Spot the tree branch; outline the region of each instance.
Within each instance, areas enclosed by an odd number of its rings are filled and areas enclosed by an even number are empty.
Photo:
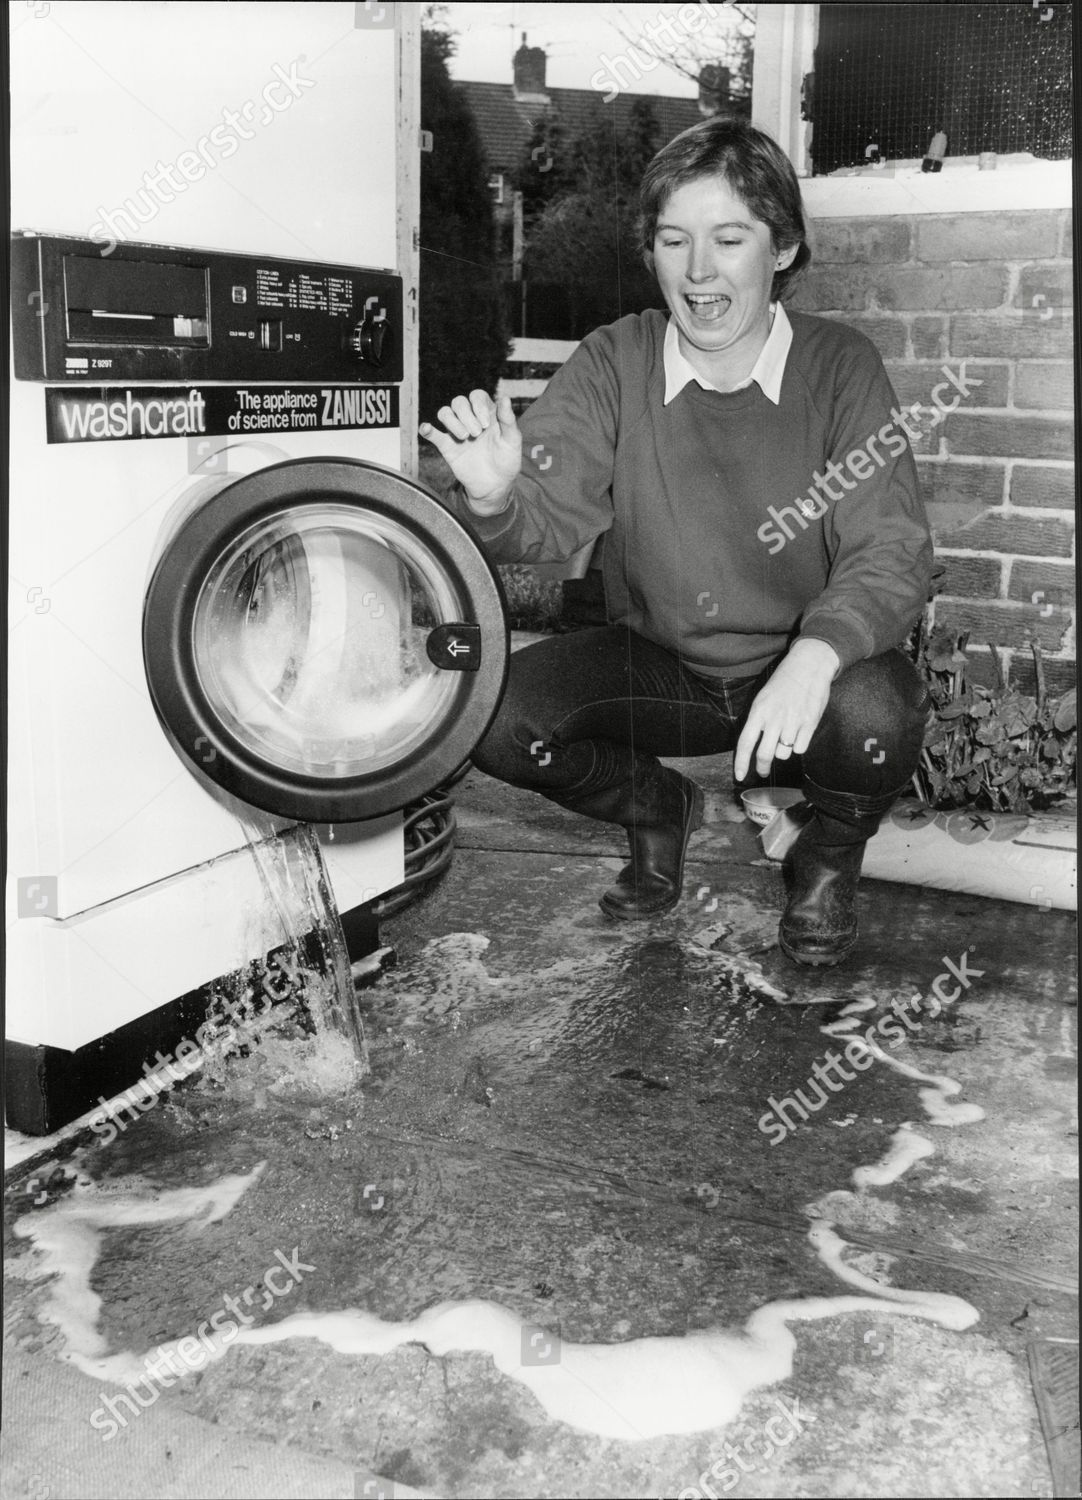
[[[629,20],[618,11],[619,21],[609,19],[609,24],[629,47],[636,49],[641,55],[655,59],[682,76],[698,84],[703,68],[710,63],[722,63],[730,68],[738,93],[744,93],[748,87],[747,68],[754,28],[754,19],[745,6],[730,4],[725,7],[729,15],[738,18],[738,29],[718,23],[693,37],[686,36],[679,47],[669,50],[639,33],[629,35]]]

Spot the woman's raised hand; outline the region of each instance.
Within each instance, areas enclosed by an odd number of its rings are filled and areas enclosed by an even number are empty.
[[[426,422],[419,427],[419,434],[435,446],[465,489],[471,508],[481,515],[494,515],[505,508],[510,491],[522,465],[522,439],[510,398],[502,397],[495,404],[484,390],[474,390],[468,397],[459,396],[438,410],[438,420],[445,431]]]

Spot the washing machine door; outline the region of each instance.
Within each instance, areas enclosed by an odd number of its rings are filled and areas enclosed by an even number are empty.
[[[253,806],[286,818],[329,823],[358,822],[397,810],[440,784],[466,760],[495,714],[507,675],[508,638],[501,582],[470,531],[422,485],[376,465],[350,459],[324,458],[277,463],[226,485],[189,514],[171,533],[154,570],[144,603],[143,646],[148,685],[158,716],[177,749],[197,773]]]

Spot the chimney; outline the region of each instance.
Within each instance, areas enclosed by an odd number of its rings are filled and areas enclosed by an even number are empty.
[[[546,82],[546,55],[544,49],[539,47],[529,48],[525,31],[522,35],[522,44],[513,57],[513,86],[515,99],[547,103]]]
[[[699,88],[699,111],[705,117],[717,115],[725,109],[729,101],[731,75],[729,68],[713,63],[708,63],[702,69],[698,78]]]

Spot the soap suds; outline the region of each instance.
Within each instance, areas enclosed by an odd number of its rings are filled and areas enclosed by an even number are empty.
[[[65,1358],[83,1367],[105,1356],[107,1346],[99,1327],[102,1300],[91,1288],[90,1278],[101,1249],[102,1229],[176,1221],[187,1222],[190,1233],[225,1217],[265,1169],[266,1162],[257,1164],[248,1175],[228,1174],[206,1188],[185,1188],[166,1191],[107,1193],[79,1182],[70,1195],[53,1206],[20,1218],[13,1228],[17,1236],[31,1239],[40,1256],[37,1276],[54,1276],[40,1312],[40,1320],[58,1326],[66,1342]]]
[[[868,1055],[910,1078],[929,1086],[917,1091],[920,1101],[933,1124],[952,1127],[979,1122],[985,1118],[985,1111],[975,1104],[950,1102],[962,1089],[962,1084],[946,1075],[929,1074],[913,1065],[893,1057],[866,1034],[862,1037],[851,1037],[849,1046],[861,1048]],[[838,1020],[820,1028],[825,1035],[832,1036],[842,1034],[854,1011],[867,1009],[875,1003],[859,1000],[852,1003]]]
[[[905,1124],[893,1135],[889,1151],[878,1163],[857,1167],[852,1174],[854,1185],[859,1189],[867,1187],[889,1185],[905,1174],[915,1162],[934,1154],[935,1146],[929,1139],[916,1133],[909,1124]]]
[[[789,1378],[796,1344],[788,1323],[870,1311],[920,1317],[954,1330],[976,1323],[978,1312],[958,1297],[891,1288],[873,1281],[843,1259],[846,1245],[828,1220],[813,1223],[810,1239],[822,1261],[840,1280],[868,1294],[771,1302],[753,1313],[742,1331],[715,1329],[608,1344],[565,1343],[492,1302],[474,1301],[438,1304],[411,1320],[393,1323],[361,1310],[296,1314],[269,1326],[211,1333],[202,1337],[208,1360],[219,1360],[231,1346],[265,1344],[291,1338],[315,1338],[346,1355],[380,1355],[407,1344],[422,1344],[436,1357],[473,1350],[490,1354],[498,1369],[529,1389],[550,1418],[599,1436],[637,1440],[709,1430],[732,1421],[749,1393]],[[60,1329],[67,1345],[62,1356],[101,1380],[133,1385],[173,1356],[180,1340],[169,1340],[141,1356],[132,1351],[109,1355],[99,1327],[101,1300],[89,1287],[104,1228],[181,1221],[208,1223],[224,1216],[262,1173],[262,1163],[247,1175],[231,1175],[206,1188],[176,1190],[145,1197],[102,1195],[90,1190],[17,1222],[16,1233],[32,1239],[42,1255],[38,1273],[54,1275],[40,1316]],[[526,1352],[535,1352],[537,1363],[523,1363]]]
[[[264,1327],[210,1333],[201,1338],[209,1361],[221,1358],[231,1345],[259,1345],[292,1338],[316,1338],[345,1355],[381,1355],[407,1344],[423,1344],[435,1357],[470,1351],[488,1353],[501,1371],[530,1390],[550,1418],[599,1436],[637,1440],[709,1430],[732,1421],[749,1393],[790,1377],[796,1339],[786,1324],[866,1311],[916,1315],[951,1329],[970,1327],[978,1313],[960,1298],[881,1287],[844,1261],[845,1243],[827,1222],[814,1224],[810,1237],[822,1261],[843,1281],[873,1295],[806,1299],[769,1303],[752,1314],[743,1331],[709,1330],[602,1345],[563,1342],[492,1302],[474,1301],[438,1304],[411,1320],[394,1323],[357,1309],[320,1314],[300,1313]],[[174,1355],[180,1340],[169,1340],[140,1357],[133,1350],[109,1356],[99,1326],[101,1300],[89,1287],[104,1228],[185,1220],[208,1223],[224,1216],[261,1174],[260,1165],[245,1176],[229,1176],[205,1189],[182,1189],[142,1199],[88,1195],[20,1220],[15,1232],[32,1238],[43,1256],[39,1274],[55,1274],[41,1316],[61,1329],[67,1345],[62,1356],[90,1375],[114,1383],[136,1383]],[[538,1362],[522,1362],[532,1351]]]

